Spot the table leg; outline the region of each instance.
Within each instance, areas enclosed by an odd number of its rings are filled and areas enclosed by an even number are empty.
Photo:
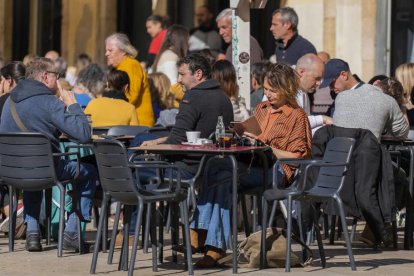
[[[406,210],[406,218],[404,236],[404,247],[405,251],[410,249],[412,245],[413,235],[413,201],[413,181],[414,159],[414,146],[409,146],[410,154],[410,160],[409,181],[409,198]]]
[[[237,162],[235,156],[231,155],[229,155],[229,157],[231,161],[233,169],[233,184],[232,195],[233,199],[232,214],[232,218],[233,240],[233,274],[237,274],[237,259],[238,253],[237,246],[238,248],[237,235],[238,234],[237,227],[237,211],[238,184],[238,167]]]

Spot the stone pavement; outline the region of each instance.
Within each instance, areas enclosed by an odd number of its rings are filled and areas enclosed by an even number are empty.
[[[414,252],[401,250],[402,246],[402,239],[400,235],[399,246],[400,250],[396,251],[389,249],[381,251],[374,251],[358,241],[354,242],[354,253],[357,264],[357,272],[352,272],[349,266],[349,261],[343,241],[336,241],[334,245],[329,245],[327,240],[323,241],[327,258],[327,268],[321,269],[318,257],[317,246],[311,246],[315,259],[312,266],[301,268],[292,268],[291,275],[410,275],[414,275]],[[89,275],[89,270],[92,254],[81,255],[65,252],[62,258],[57,257],[56,245],[46,247],[44,251],[39,253],[29,253],[24,250],[24,241],[16,241],[16,251],[8,254],[7,238],[0,235],[0,275],[40,275],[44,276],[69,275]],[[135,275],[188,275],[184,269],[183,256],[179,254],[179,264],[171,263],[171,253],[170,246],[166,245],[164,249],[164,263],[158,265],[158,272],[152,272],[152,261],[150,253],[144,255],[140,249],[137,258]],[[119,256],[119,249],[114,254],[114,264],[110,265],[106,264],[107,253],[100,253],[97,268],[97,275],[127,275],[127,271],[117,271],[117,264]],[[240,268],[239,275],[273,275],[277,273],[284,273],[284,269],[269,269],[263,270]],[[219,268],[203,270],[195,270],[195,275],[232,275],[230,264],[227,268]],[[195,261],[203,255],[194,255]],[[169,236],[167,233],[166,237],[168,243]]]

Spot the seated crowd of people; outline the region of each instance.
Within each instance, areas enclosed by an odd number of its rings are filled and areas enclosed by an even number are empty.
[[[147,136],[134,139],[136,145],[143,147],[161,144],[180,144],[187,141],[186,131],[200,131],[202,138],[207,138],[216,131],[217,117],[222,116],[226,128],[233,121],[244,121],[253,115],[259,123],[261,134],[243,133],[250,144],[262,143],[270,148],[268,178],[270,187],[273,174],[279,174],[280,186],[288,187],[293,183],[296,167],[284,164],[277,172],[272,170],[275,160],[283,158],[310,158],[312,154],[312,137],[321,127],[332,124],[338,127],[369,130],[380,144],[383,134],[404,140],[414,122],[414,102],[412,95],[414,84],[414,63],[401,64],[393,76],[375,76],[369,83],[365,83],[352,73],[348,63],[342,59],[326,57],[325,51],[318,54],[312,44],[297,33],[297,13],[291,8],[285,7],[274,11],[270,29],[277,42],[275,51],[276,63],[265,60],[259,43],[251,36],[251,85],[250,106],[246,106],[246,99],[240,96],[235,67],[232,62],[231,45],[222,53],[221,39],[214,39],[214,47],[201,48],[199,38],[193,36],[186,27],[175,24],[168,27],[161,17],[153,15],[147,19],[147,29],[153,40],[150,48],[151,60],[142,65],[136,58],[137,51],[125,34],[115,33],[107,37],[104,43],[107,66],[97,65],[85,54],[79,55],[76,67],[65,68],[65,60],[52,50],[43,57],[29,57],[31,62],[12,61],[0,69],[0,132],[23,132],[15,117],[16,110],[27,131],[44,133],[50,139],[55,152],[59,152],[59,136],[63,133],[74,140],[85,144],[91,140],[91,129],[86,114],[90,114],[93,127],[122,125],[161,126],[171,128],[168,137]],[[206,192],[199,194],[192,221],[190,235],[193,254],[205,249],[205,257],[197,261],[196,266],[203,268],[216,266],[219,260],[226,256],[231,234],[230,220],[232,187],[229,178],[233,173],[229,159],[218,159],[204,172],[201,190]],[[43,192],[23,191],[23,204],[18,214],[24,209],[24,220],[18,220],[26,232],[26,250],[41,251],[40,217]],[[99,178],[95,165],[81,161],[80,174],[76,183],[79,191],[82,221],[91,222],[92,201]],[[240,187],[249,188],[263,185],[262,165],[257,159],[241,158],[238,162],[239,171],[246,173],[240,179]],[[218,33],[210,22],[199,21],[203,27],[193,33],[205,32],[214,37],[222,37],[225,42],[231,43],[231,9],[225,9],[216,18]],[[389,244],[389,230],[387,221],[374,224],[369,220],[361,238],[371,245]],[[65,249],[78,250],[77,213],[70,210],[65,228],[63,244]],[[405,164],[395,169],[396,205],[402,213],[406,205],[403,196],[407,188],[406,178],[409,168]],[[197,158],[177,156],[168,160],[181,168],[181,177],[186,180],[195,176],[199,163]],[[7,187],[0,185],[0,211],[3,218],[0,231],[8,232],[9,200]],[[70,179],[75,173],[76,161],[60,160],[56,163],[56,175],[60,180]],[[332,104],[323,112],[318,110],[314,100],[322,94],[330,98]],[[184,247],[178,246],[175,250],[184,253]],[[148,182],[148,173],[140,180]],[[203,6],[203,12],[212,13]]]

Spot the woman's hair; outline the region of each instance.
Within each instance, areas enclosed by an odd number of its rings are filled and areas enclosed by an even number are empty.
[[[174,99],[174,95],[170,92],[171,83],[168,77],[163,73],[153,73],[148,75],[149,86],[152,97],[153,100],[163,109],[168,109],[172,108]]]
[[[138,52],[134,46],[131,43],[127,35],[123,33],[114,33],[112,34],[106,38],[105,42],[111,41],[111,40],[115,42],[115,46],[119,49],[126,53],[127,53],[127,55],[133,58],[137,57]]]
[[[118,92],[120,92],[124,93],[129,91],[130,81],[128,74],[126,72],[112,68],[107,74],[106,78],[107,84],[107,85],[106,89]],[[124,90],[127,85],[127,91]]]
[[[156,56],[152,69],[155,73],[157,65],[162,54],[167,50],[171,50],[178,55],[179,59],[187,55],[187,52],[189,47],[188,43],[189,37],[189,33],[188,29],[184,26],[175,24],[168,28],[166,35],[160,48],[160,50]]]
[[[279,93],[283,94],[286,99],[288,104],[294,107],[298,106],[297,105],[296,97],[299,87],[299,78],[295,70],[288,65],[281,63],[274,64],[270,64],[267,69],[268,69],[265,75],[265,81],[267,81],[269,85]]]
[[[155,23],[160,23],[162,29],[166,28],[167,24],[167,19],[162,16],[154,14],[155,15],[151,15],[147,18],[146,22],[151,21]]]
[[[12,79],[15,84],[19,83],[21,80],[25,79],[26,68],[23,64],[23,63],[18,61],[14,61],[10,63],[9,63],[0,69],[0,74],[3,78],[8,79]]]
[[[401,109],[405,106],[406,100],[404,96],[404,92],[402,84],[396,79],[394,78],[385,78],[376,84],[384,93],[392,97],[396,100],[398,104]]]
[[[269,61],[262,60],[253,64],[251,67],[251,77],[255,79],[260,86],[262,87],[263,85],[265,74],[269,65],[272,63]]]
[[[90,64],[79,72],[77,80],[77,84],[81,84],[89,90],[89,92],[95,96],[101,94],[103,89],[104,73],[100,66],[94,63]]]
[[[238,99],[238,91],[239,89],[236,78],[236,72],[234,67],[232,63],[226,60],[219,60],[214,63],[212,67],[212,79],[217,80],[222,88],[229,98],[233,98]]]
[[[400,65],[396,68],[395,75],[396,79],[401,83],[404,91],[404,95],[406,99],[409,99],[411,95],[411,91],[412,91],[414,84],[414,63],[405,63]]]
[[[27,54],[23,59],[23,64],[26,66],[32,61],[38,57],[36,54]]]

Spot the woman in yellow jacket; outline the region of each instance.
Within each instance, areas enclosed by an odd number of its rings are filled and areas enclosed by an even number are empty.
[[[128,74],[130,81],[129,91],[125,94],[129,102],[130,103],[135,106],[140,125],[150,126],[150,127],[154,125],[154,115],[152,107],[151,94],[150,94],[147,76],[137,60],[135,58],[137,54],[137,50],[132,45],[126,35],[121,33],[115,33],[106,38],[105,42],[106,50],[105,55],[107,59],[107,64],[119,70],[124,71]]]
[[[101,96],[94,99],[89,102],[85,110],[85,114],[91,114],[92,126],[95,127],[122,125],[139,125],[139,123],[135,109],[135,107],[127,101],[126,94],[128,93],[130,81],[126,72],[114,69],[111,69],[107,76],[107,87]]]

